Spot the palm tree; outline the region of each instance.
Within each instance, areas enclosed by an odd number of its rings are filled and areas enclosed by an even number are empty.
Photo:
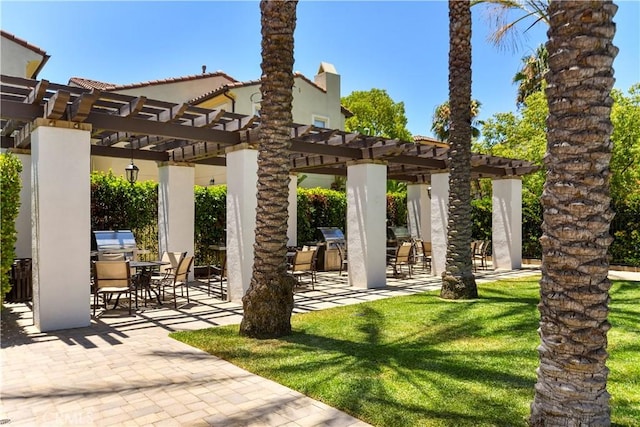
[[[472,229],[470,184],[471,180],[471,50],[471,13],[469,1],[449,0],[449,31],[450,39],[449,62],[449,100],[451,115],[449,134],[449,197],[446,264],[441,291],[441,297],[449,299],[476,298],[478,294],[472,269],[471,248]]]
[[[549,17],[548,10],[549,0],[472,0],[472,5],[483,4],[487,5],[488,19],[489,23],[493,30],[489,37],[490,42],[499,48],[503,48],[507,47],[517,51],[522,35],[539,23],[544,23],[549,24]],[[521,33],[519,31],[520,24],[526,23],[530,22],[526,29]],[[516,18],[512,20],[513,13],[519,14]]]
[[[261,127],[259,137],[257,205],[256,216],[256,239],[254,247],[254,266],[250,287],[243,298],[244,317],[240,326],[240,334],[258,338],[283,336],[291,333],[291,315],[293,307],[293,287],[296,280],[286,272],[286,254],[288,205],[290,127],[292,123],[293,75],[293,53],[297,1],[264,1],[260,2],[262,31]]]
[[[533,426],[610,426],[609,394],[606,390],[608,371],[606,366],[607,346],[609,288],[607,251],[612,239],[608,231],[613,214],[610,205],[609,187],[612,125],[610,119],[612,100],[610,94],[614,81],[612,64],[618,50],[613,44],[615,25],[612,20],[618,8],[611,1],[589,2],[575,1],[552,1],[549,8],[550,26],[547,45],[550,69],[546,91],[549,106],[546,165],[547,177],[542,197],[543,213],[541,301],[539,305],[541,343],[538,348],[540,363],[529,423]]]
[[[548,70],[548,53],[545,46],[541,44],[532,55],[529,55],[522,58],[522,68],[514,75],[513,83],[518,84],[518,88],[517,103],[518,107],[522,106],[526,98],[533,93],[538,92],[542,89],[546,74]]]
[[[438,106],[437,106],[432,117],[432,124],[431,129],[435,136],[441,141],[447,141],[449,138],[449,130],[451,123],[451,109],[448,100]],[[475,100],[471,100],[470,109],[472,124],[472,135],[475,139],[480,137],[480,130],[475,126],[483,122],[475,120],[480,111],[481,105],[480,101],[473,99]]]

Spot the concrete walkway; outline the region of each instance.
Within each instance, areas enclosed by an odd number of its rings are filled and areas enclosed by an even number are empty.
[[[91,327],[40,334],[33,326],[31,307],[25,304],[8,304],[2,318],[1,385],[0,424],[32,426],[111,426],[115,425],[138,426],[361,426],[368,425],[344,413],[271,381],[252,374],[218,358],[169,338],[170,331],[197,329],[240,322],[242,313],[241,304],[225,302],[208,295],[206,284],[193,283],[191,303],[175,310],[166,306],[144,308],[134,316],[127,316],[126,310],[109,311],[93,320]],[[355,289],[348,286],[346,276],[340,277],[337,272],[319,273],[319,284],[312,290],[296,292],[294,312],[299,313],[383,298],[416,293],[439,288],[441,280],[418,271],[412,279],[400,280],[389,278],[387,288],[372,290]],[[478,282],[540,273],[535,268],[511,272],[478,272]]]

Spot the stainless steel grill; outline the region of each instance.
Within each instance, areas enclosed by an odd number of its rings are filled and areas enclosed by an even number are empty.
[[[112,253],[124,253],[128,258],[132,258],[137,248],[135,238],[131,230],[107,230],[105,231],[93,231],[92,236],[92,256],[96,256],[99,252]]]
[[[319,240],[317,262],[317,268],[324,271],[341,270],[342,262],[340,251],[338,248],[339,245],[345,248],[346,244],[345,238],[343,232],[337,227],[318,227],[317,238]]]
[[[411,236],[409,231],[407,227],[399,226],[389,226],[387,229],[387,247],[395,247],[399,245],[403,242],[411,240]]]

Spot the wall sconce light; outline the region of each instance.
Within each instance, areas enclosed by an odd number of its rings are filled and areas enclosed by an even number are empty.
[[[430,186],[428,186],[427,189],[428,197],[431,198],[431,191],[432,187]]]
[[[215,183],[215,179],[213,178],[211,178],[209,182],[209,185],[214,185]]]

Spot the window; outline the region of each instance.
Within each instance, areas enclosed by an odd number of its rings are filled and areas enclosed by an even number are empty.
[[[329,126],[329,119],[326,117],[315,115],[314,114],[312,118],[313,120],[313,126],[321,128],[328,128]]]

